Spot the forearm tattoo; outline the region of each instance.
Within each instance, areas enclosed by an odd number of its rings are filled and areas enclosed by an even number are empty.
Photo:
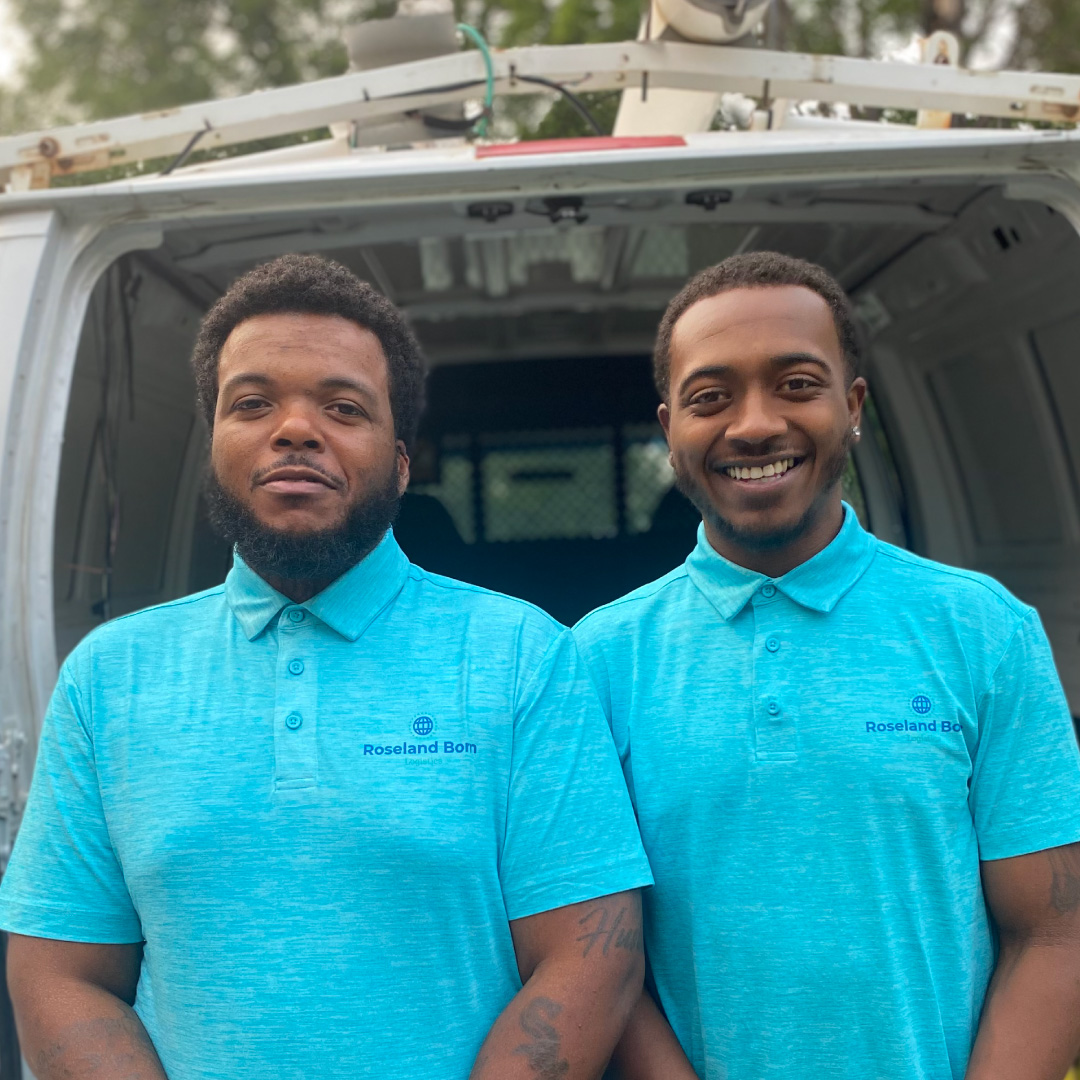
[[[531,1070],[542,1080],[559,1080],[567,1075],[570,1067],[568,1061],[561,1057],[561,1040],[558,1032],[549,1021],[555,1019],[562,1011],[562,1006],[546,997],[533,998],[522,1010],[519,1019],[520,1027],[532,1040],[517,1047],[513,1053],[524,1055]]]

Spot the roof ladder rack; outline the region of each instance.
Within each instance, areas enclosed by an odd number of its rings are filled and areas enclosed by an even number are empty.
[[[535,78],[571,87],[575,92],[636,89],[645,79],[650,88],[740,92],[755,98],[809,100],[872,107],[930,110],[1018,120],[1075,123],[1080,121],[1080,75],[972,71],[946,65],[918,64],[664,41],[518,48],[493,52],[496,92],[503,94],[536,94]],[[346,120],[362,125],[382,124],[402,114],[476,98],[487,79],[482,55],[470,51],[135,116],[87,123],[0,139],[0,183],[12,191],[48,186],[52,178],[160,157],[178,157],[190,148],[211,149],[300,132]]]

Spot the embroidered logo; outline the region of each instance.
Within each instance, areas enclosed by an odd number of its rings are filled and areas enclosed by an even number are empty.
[[[414,718],[411,724],[411,730],[414,735],[419,738],[428,738],[435,732],[436,726],[434,718],[427,714],[420,714]]]
[[[928,696],[922,694],[918,694],[911,700],[911,708],[918,716],[927,716],[932,711],[932,703]]]
[[[440,741],[437,735],[439,726],[432,714],[422,713],[415,716],[408,726],[408,733],[415,741],[387,745],[363,744],[363,756],[380,757],[405,757],[411,760],[427,760],[434,761],[462,755],[476,755],[480,751],[476,743],[444,738]],[[452,717],[449,726],[451,735],[455,725]]]
[[[930,732],[958,733],[962,731],[962,725],[959,719],[954,720],[940,715],[930,718],[934,705],[928,695],[920,693],[915,695],[910,701],[910,707],[918,719],[902,719],[891,721],[865,721],[866,733],[905,733],[910,734]]]

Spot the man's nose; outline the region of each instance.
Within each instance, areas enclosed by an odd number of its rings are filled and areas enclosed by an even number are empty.
[[[729,441],[750,444],[758,444],[785,434],[787,429],[786,422],[774,406],[770,395],[754,389],[744,395],[734,405],[734,412],[725,432],[725,436]]]
[[[286,409],[273,436],[273,446],[282,449],[303,449],[315,451],[322,451],[324,444],[324,440],[318,426],[317,419],[312,409],[302,405]]]

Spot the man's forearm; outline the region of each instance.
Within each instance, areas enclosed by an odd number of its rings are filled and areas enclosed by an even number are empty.
[[[627,962],[627,985],[616,989],[614,995],[600,994],[581,979],[579,969],[571,963],[557,962],[541,965],[499,1017],[486,1038],[470,1074],[470,1080],[597,1080],[603,1073],[642,983],[638,963]]]
[[[38,1080],[166,1080],[166,1075],[153,1045],[140,1019],[128,1005],[104,989],[81,982],[56,983],[19,1011],[19,1037],[24,1055]]]
[[[977,1037],[965,1080],[1061,1080],[1074,1062],[1080,1046],[1080,939],[1061,942],[1003,943],[984,1007]]]
[[[669,1024],[647,990],[642,993],[616,1049],[613,1059],[617,1080],[699,1080]]]
[[[500,1015],[481,1046],[469,1080],[599,1080],[641,992],[645,968],[640,896],[634,889],[524,917],[510,924],[523,986]]]
[[[616,1014],[604,1007],[597,1008],[595,1001],[583,1000],[568,972],[551,969],[537,973],[515,997],[500,1016],[484,1043],[470,1074],[470,1080],[597,1080],[603,1073],[626,1018],[628,1007]]]

